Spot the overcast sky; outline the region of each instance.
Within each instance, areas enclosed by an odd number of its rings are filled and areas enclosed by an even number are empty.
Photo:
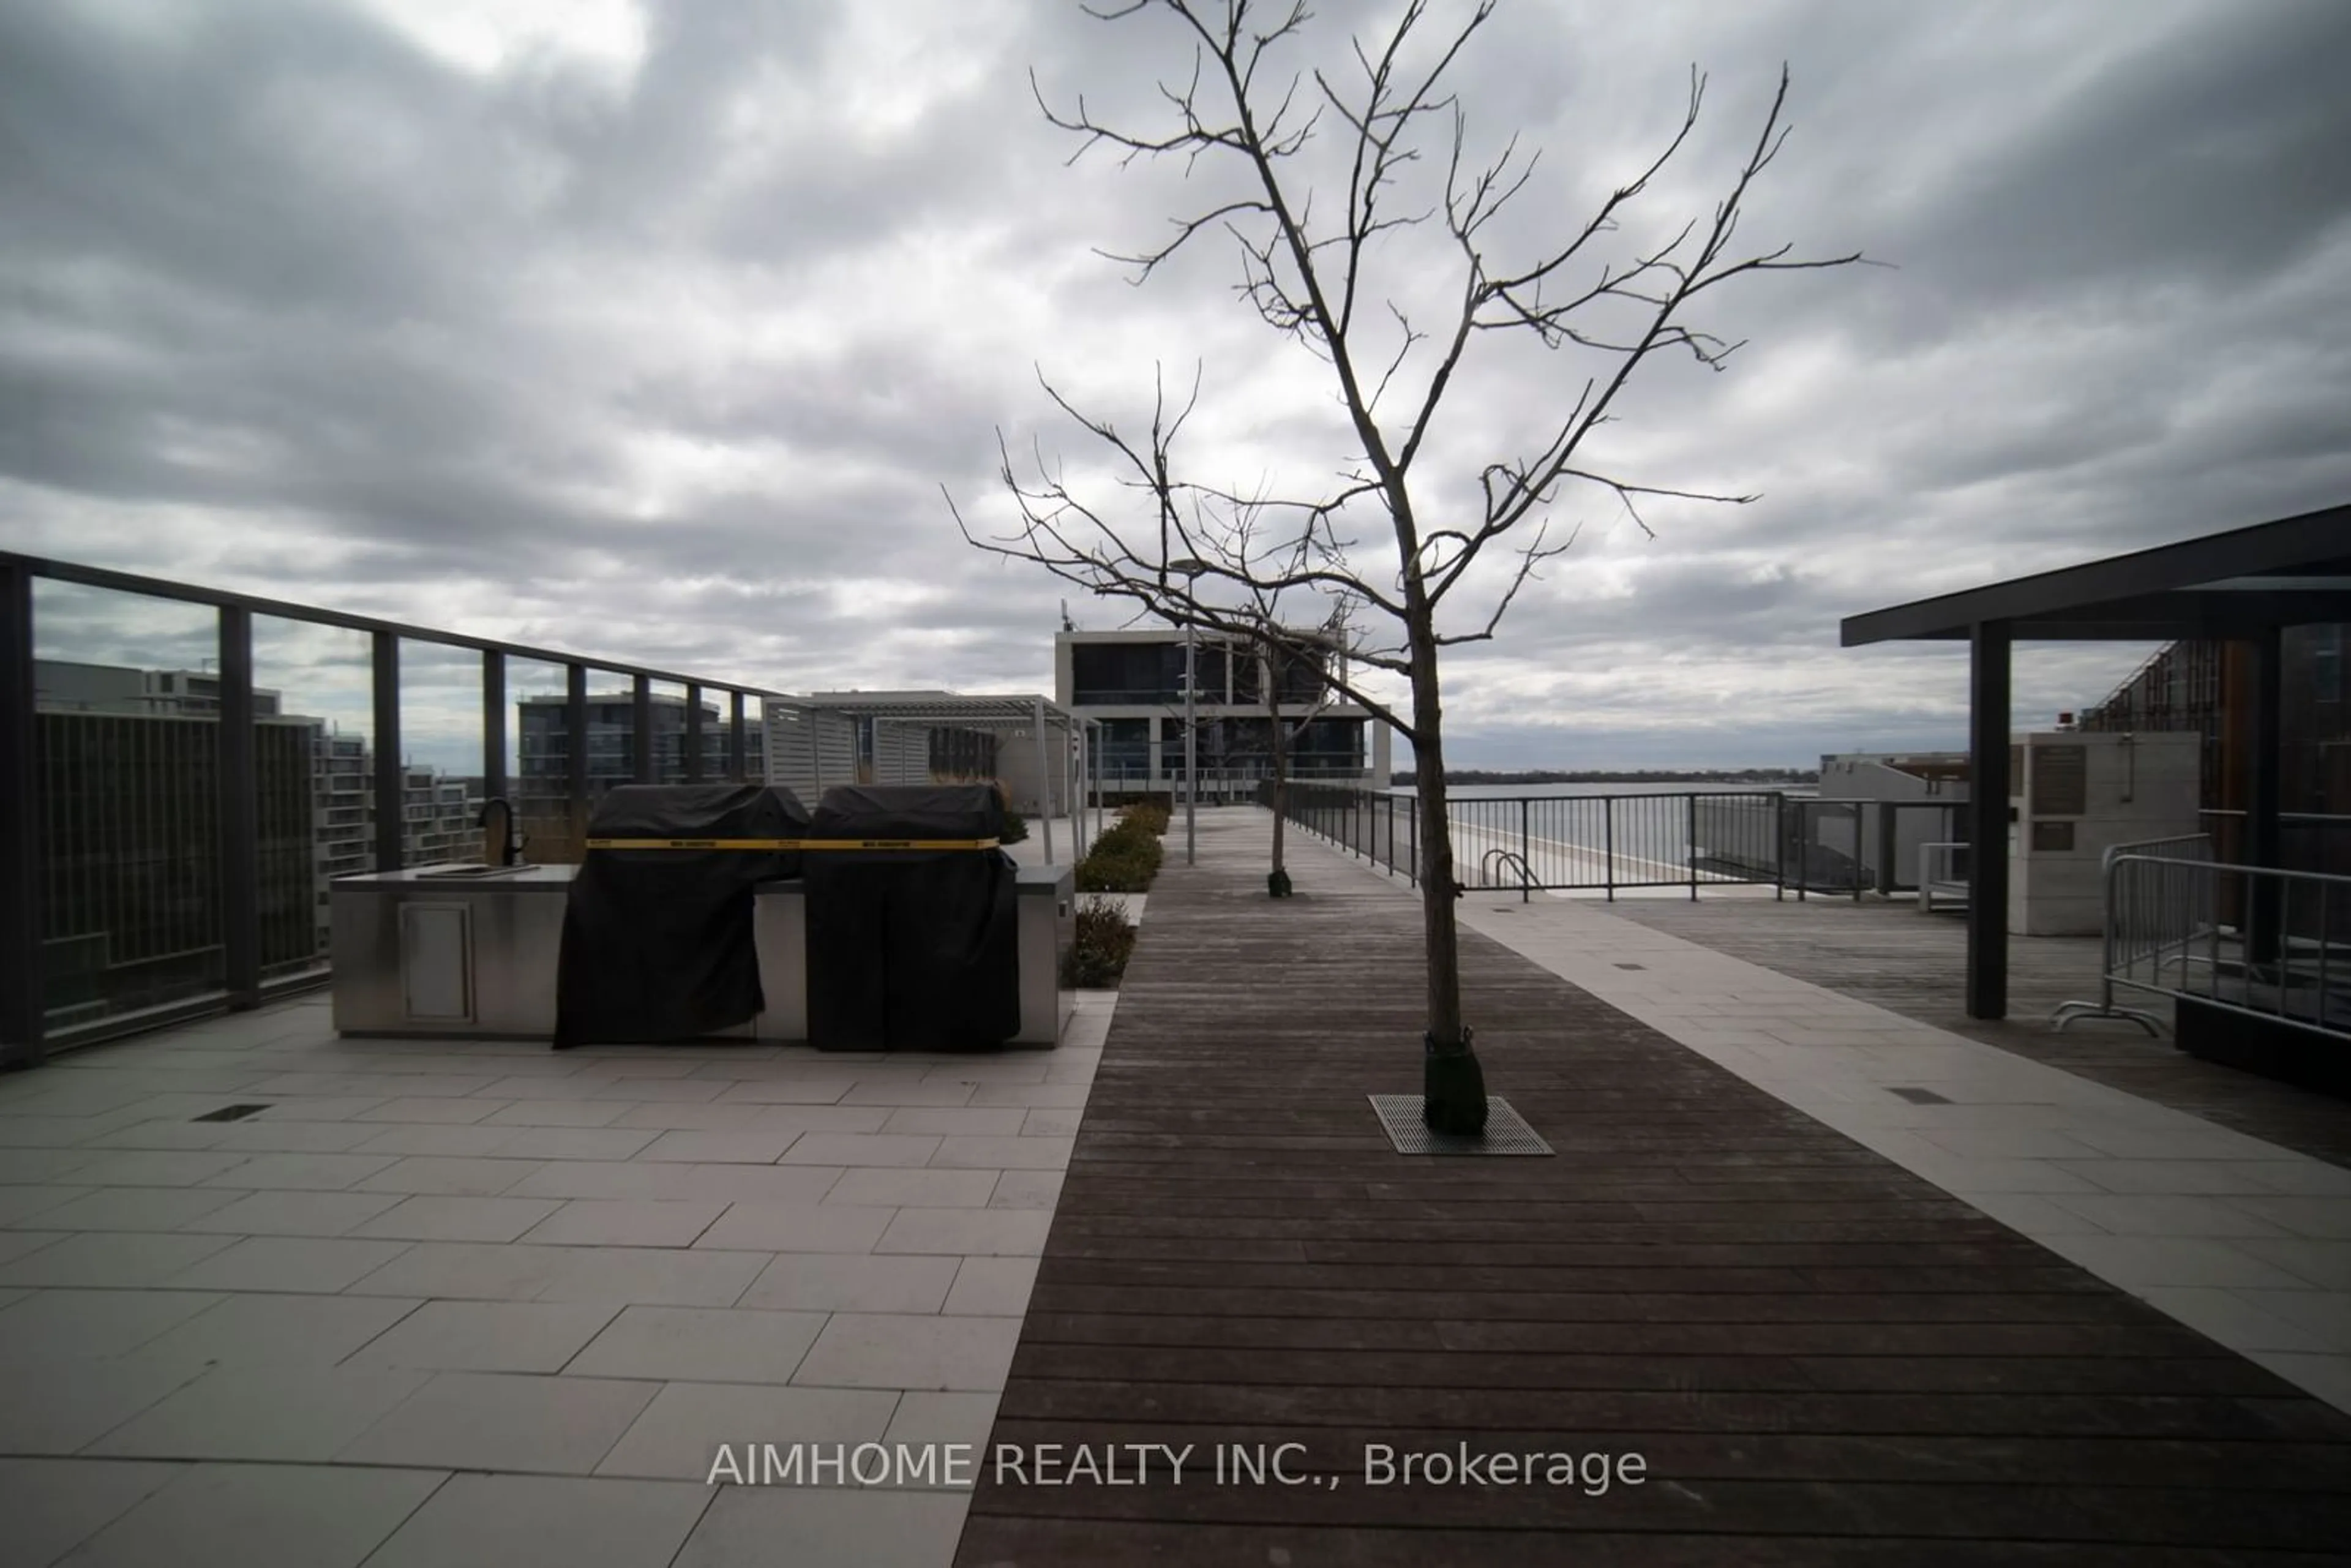
[[[1063,584],[962,542],[941,487],[983,526],[1002,524],[994,433],[1067,457],[1074,483],[1098,477],[1095,455],[1044,401],[1036,376],[1128,423],[1146,413],[1155,361],[1206,386],[1189,456],[1207,477],[1323,482],[1348,458],[1325,371],[1237,300],[1230,248],[1211,246],[1138,288],[1092,251],[1151,245],[1214,183],[1090,157],[1041,120],[1029,87],[1144,130],[1161,125],[1154,79],[1189,69],[1164,20],[1101,24],[1054,0],[702,0],[655,6],[622,0],[0,0],[0,546],[782,688],[1045,688]],[[1481,767],[1805,763],[1823,750],[1956,746],[1963,738],[1964,654],[1950,649],[1839,650],[1838,619],[1897,601],[2351,499],[2351,6],[2337,0],[2075,0],[1893,5],[1872,0],[1508,0],[1458,67],[1473,146],[1544,149],[1505,242],[1560,236],[1671,133],[1693,64],[1711,77],[1702,131],[1626,226],[1625,243],[1708,212],[1789,64],[1792,139],[1750,201],[1742,237],[1889,264],[1727,287],[1699,323],[1748,344],[1721,374],[1653,361],[1592,455],[1642,483],[1756,492],[1745,508],[1658,506],[1648,539],[1602,494],[1562,496],[1553,527],[1583,530],[1485,647],[1457,652],[1445,671],[1453,761]],[[1441,517],[1572,401],[1589,362],[1515,350],[1473,364],[1429,440],[1419,504]],[[183,663],[201,623],[44,589],[44,655]],[[2021,719],[2096,701],[2150,649],[2027,646],[2017,672]],[[352,703],[360,646],[262,633],[261,674],[302,709]],[[1289,64],[1339,69],[1395,8],[1329,0]],[[415,704],[467,721],[465,670],[414,653]],[[1456,287],[1405,243],[1371,281],[1404,300]],[[1071,601],[1081,626],[1120,625],[1108,604]]]

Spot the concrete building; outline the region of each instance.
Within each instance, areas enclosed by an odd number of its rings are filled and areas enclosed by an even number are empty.
[[[219,988],[224,975],[216,681],[210,674],[61,661],[35,662],[36,732],[42,791],[45,1011],[59,1026],[171,1001]],[[259,953],[265,970],[305,966],[318,950],[310,721],[280,716],[277,693],[256,693]]]
[[[576,861],[580,852],[569,819],[570,767],[573,746],[568,696],[555,694],[526,697],[517,704],[517,768],[510,787],[531,860],[547,863]],[[640,781],[633,692],[590,693],[587,699],[587,799],[591,807],[611,788]],[[652,783],[689,783],[687,707],[683,695],[656,692],[651,695]],[[712,782],[726,779],[731,714],[707,700],[700,705],[700,778]],[[745,716],[745,777],[763,778],[767,768],[766,727],[754,703]]]
[[[549,790],[559,801],[567,787],[571,747],[567,697],[559,694],[526,697],[518,704],[519,773],[523,781],[537,781],[540,789],[525,789],[527,794]],[[633,695],[626,691],[589,695],[586,746],[590,800],[613,786],[638,782],[638,737],[635,733]],[[653,782],[669,784],[689,782],[686,702],[683,696],[656,692],[652,698]],[[699,741],[703,779],[718,780],[726,775],[727,716],[714,704],[704,702]],[[760,721],[747,716],[746,745],[751,764],[759,758]]]
[[[47,844],[54,989],[60,1006],[113,1011],[218,984],[217,755],[218,676],[210,671],[161,670],[70,661],[36,661],[36,695],[50,783]],[[329,886],[334,876],[374,870],[373,755],[365,737],[341,734],[322,717],[284,714],[281,691],[255,689],[260,821],[262,963],[266,978],[314,968],[328,950]],[[407,864],[475,857],[482,781],[412,765],[402,772],[402,845]],[[89,873],[99,863],[113,868],[105,878]]]
[[[2252,796],[2253,658],[2244,643],[2179,640],[2163,646],[2104,700],[2081,713],[2076,727],[2087,733],[2192,733],[2200,738],[2199,803],[2221,859],[2235,860],[2241,852],[2241,820]],[[2351,818],[2351,693],[2344,672],[2351,626],[2324,623],[2284,627],[2280,632],[2278,777],[2280,810],[2289,814],[2280,845],[2282,863],[2299,870],[2351,875],[2351,834],[2331,819]]]
[[[1181,629],[1158,630],[1060,632],[1055,639],[1056,702],[1080,719],[1099,724],[1097,772],[1106,794],[1175,791],[1184,771],[1186,641]],[[1271,719],[1265,695],[1270,674],[1257,648],[1246,640],[1201,632],[1194,648],[1196,758],[1203,794],[1245,791],[1271,772]],[[1342,655],[1312,629],[1291,629],[1290,635],[1320,649],[1315,657],[1296,659],[1282,674],[1279,696],[1284,724],[1304,727],[1290,744],[1289,774],[1295,779],[1384,787],[1392,771],[1391,731],[1362,707],[1333,697],[1327,682],[1332,661]]]

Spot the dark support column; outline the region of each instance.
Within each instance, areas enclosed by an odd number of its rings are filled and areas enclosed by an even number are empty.
[[[747,743],[746,695],[738,690],[731,693],[731,707],[726,746],[726,760],[727,777],[730,781],[745,781],[747,778]]]
[[[684,781],[700,783],[705,778],[703,749],[704,733],[701,685],[689,683],[685,688],[684,742]]]
[[[44,1057],[42,795],[37,762],[32,572],[23,564],[0,561],[0,1070],[37,1065]]]
[[[2005,622],[1975,624],[1970,640],[1970,886],[1967,916],[1966,1009],[1971,1019],[1999,1019],[2006,1016],[2009,880],[2011,704],[2011,634]]]
[[[2282,677],[2282,632],[2275,626],[2249,640],[2252,695],[2247,762],[2251,787],[2244,821],[2244,862],[2248,866],[2276,868],[2281,865]],[[2247,928],[2247,957],[2254,963],[2268,963],[2276,958],[2283,927],[2282,883],[2264,879],[2250,882],[2252,895]]]
[[[376,869],[380,872],[396,871],[402,868],[403,850],[404,777],[401,756],[399,638],[394,633],[380,632],[373,634],[373,774]]]
[[[651,678],[640,673],[633,678],[632,692],[632,727],[634,738],[633,779],[640,784],[652,784],[659,781],[653,720],[653,707]]]
[[[486,800],[507,795],[509,781],[505,771],[507,743],[505,654],[493,649],[484,653],[482,682],[483,791]]]
[[[252,614],[248,609],[226,605],[218,611],[219,710],[218,724],[221,921],[224,936],[224,986],[232,1009],[248,1009],[260,1005],[260,936],[256,740],[253,684]]]
[[[567,819],[569,824],[569,836],[575,841],[585,841],[589,816],[589,713],[586,666],[575,663],[567,665],[566,729],[568,737],[567,762]]]

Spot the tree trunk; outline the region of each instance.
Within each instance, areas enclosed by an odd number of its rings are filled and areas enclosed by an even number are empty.
[[[1424,1042],[1423,1124],[1440,1134],[1482,1138],[1489,1110],[1482,1070],[1471,1046],[1471,1030],[1463,1022],[1453,855],[1447,798],[1434,638],[1417,638],[1412,661],[1415,721],[1416,795],[1420,806],[1422,846],[1422,894],[1427,967],[1428,1025]]]
[[[1416,794],[1419,810],[1420,873],[1427,966],[1427,1032],[1431,1042],[1442,1049],[1467,1046],[1461,1004],[1455,880],[1449,821],[1447,805],[1438,685],[1435,657],[1426,637],[1416,637],[1416,651],[1412,664]]]
[[[1284,872],[1284,818],[1287,801],[1287,746],[1280,713],[1279,698],[1277,695],[1269,700],[1273,809],[1272,844],[1270,871],[1277,874]]]

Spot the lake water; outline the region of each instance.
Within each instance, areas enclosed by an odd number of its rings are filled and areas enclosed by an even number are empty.
[[[1447,792],[1457,862],[1474,884],[1491,884],[1510,876],[1501,856],[1517,855],[1539,883],[1558,885],[1680,882],[1698,864],[1700,881],[1729,873],[1731,864],[1752,868],[1773,863],[1781,815],[1768,799],[1775,791],[1792,800],[1811,798],[1813,786],[1716,782],[1593,781],[1548,784],[1456,786]],[[1349,826],[1382,859],[1393,836],[1398,852],[1409,859],[1408,785],[1382,791],[1397,801],[1396,821],[1375,820]],[[1691,801],[1717,796],[1745,796],[1751,800],[1710,806]]]
[[[1448,787],[1448,799],[1455,801],[1480,799],[1510,800],[1563,797],[1591,798],[1605,796],[1763,793],[1776,791],[1794,797],[1813,795],[1814,785],[1721,782],[1656,782],[1600,781],[1512,785],[1492,784],[1461,784]],[[1383,793],[1409,797],[1415,791],[1411,785],[1392,786]]]

